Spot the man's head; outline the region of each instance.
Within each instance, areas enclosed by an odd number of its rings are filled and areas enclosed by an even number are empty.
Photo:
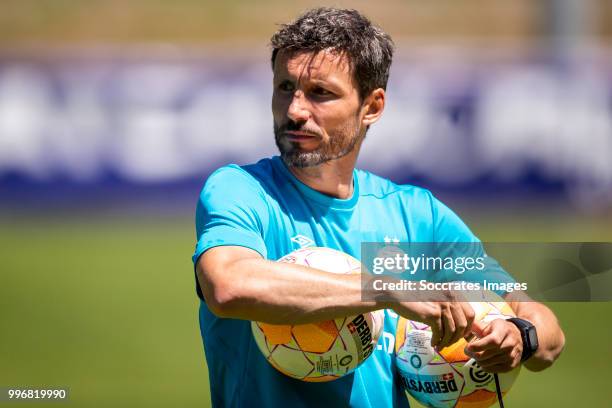
[[[354,151],[363,139],[366,129],[379,118],[384,107],[385,92],[393,50],[393,44],[389,36],[356,11],[324,8],[319,8],[307,12],[292,23],[283,26],[271,39],[274,77],[273,110],[276,142],[286,163],[298,167],[309,167],[342,157]]]

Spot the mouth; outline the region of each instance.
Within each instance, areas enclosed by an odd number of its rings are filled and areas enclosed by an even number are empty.
[[[290,141],[296,142],[300,142],[316,140],[319,137],[313,134],[301,131],[287,131],[285,132],[284,133],[285,137]]]

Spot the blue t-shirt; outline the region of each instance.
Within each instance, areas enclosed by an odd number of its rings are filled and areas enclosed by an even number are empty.
[[[294,177],[278,156],[245,166],[229,165],[219,169],[210,176],[201,193],[196,212],[197,245],[193,258],[194,263],[209,248],[225,245],[241,246],[253,249],[269,260],[276,260],[301,247],[314,246],[337,249],[360,259],[361,242],[473,242],[478,240],[458,216],[424,189],[407,185],[398,185],[365,171],[354,169],[354,193],[350,199],[337,199],[315,191]],[[252,336],[250,321],[215,317],[202,300],[200,307],[200,326],[209,372],[211,395],[213,406],[308,407],[312,406],[395,407],[409,406],[407,400],[399,386],[394,359],[394,343],[397,315],[391,311],[385,311],[384,331],[372,356],[353,373],[334,381],[325,383],[310,383],[292,379],[275,370],[261,354]]]

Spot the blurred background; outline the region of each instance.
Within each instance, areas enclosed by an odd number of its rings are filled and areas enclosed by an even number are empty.
[[[398,182],[425,186],[460,214],[483,241],[612,241],[612,4],[605,0],[531,0],[349,1],[326,2],[149,0],[3,0],[0,23],[0,386],[70,387],[72,406],[209,406],[208,380],[197,320],[197,301],[190,258],[195,242],[193,215],[198,192],[213,169],[230,162],[244,164],[275,154],[270,107],[271,81],[268,40],[280,23],[290,21],[307,8],[323,5],[357,8],[392,35],[397,45],[384,118],[369,131],[358,165]],[[607,323],[612,303],[552,304],[568,337],[565,353],[553,368],[537,375],[524,371],[507,400],[507,406],[606,406],[605,392],[610,382],[612,328]]]

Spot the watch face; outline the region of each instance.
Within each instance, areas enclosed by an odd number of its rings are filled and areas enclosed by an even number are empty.
[[[534,327],[531,327],[528,331],[529,344],[534,351],[537,349],[538,345],[538,340],[536,331]]]

